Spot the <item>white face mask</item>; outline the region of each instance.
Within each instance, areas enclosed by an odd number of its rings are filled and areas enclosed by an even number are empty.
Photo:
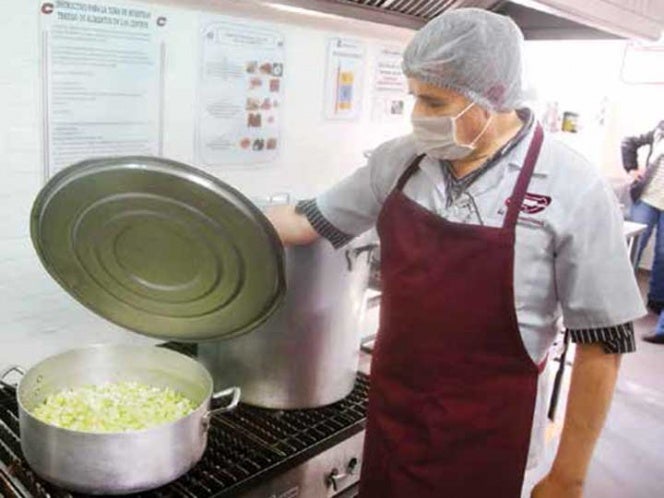
[[[460,144],[456,141],[456,121],[472,107],[476,103],[471,103],[456,116],[413,117],[412,120],[413,131],[419,155],[424,153],[435,159],[446,160],[457,160],[462,159],[470,155],[476,148],[476,143],[487,130],[493,116],[491,116],[480,133],[471,143],[466,145]]]

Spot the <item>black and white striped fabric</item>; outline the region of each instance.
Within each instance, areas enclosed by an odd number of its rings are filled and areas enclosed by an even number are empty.
[[[323,216],[318,207],[315,198],[298,202],[295,208],[296,213],[304,215],[319,235],[331,242],[334,248],[339,248],[351,241],[354,237],[339,230],[333,225]]]
[[[606,353],[621,354],[636,351],[633,323],[629,322],[624,324],[604,328],[582,329],[569,330],[571,342],[582,344],[586,344],[601,343]]]
[[[635,343],[633,325],[631,322],[610,327],[587,329],[581,329],[569,330],[571,340],[575,343],[584,344],[601,343],[605,352],[612,354],[621,354],[635,351]],[[341,247],[348,243],[354,237],[339,230],[325,219],[318,208],[315,199],[299,201],[296,207],[296,212],[305,216],[317,232],[323,237],[330,241],[335,248]]]

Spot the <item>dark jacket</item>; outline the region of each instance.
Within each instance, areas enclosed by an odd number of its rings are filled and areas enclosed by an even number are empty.
[[[630,196],[634,202],[638,201],[645,187],[648,183],[654,171],[650,163],[654,141],[664,139],[664,121],[660,121],[655,129],[642,135],[627,137],[622,141],[621,147],[622,161],[624,169],[628,172],[632,170],[638,169],[638,150],[642,147],[647,145],[649,149],[646,161],[646,173],[641,180],[635,180],[630,188]]]

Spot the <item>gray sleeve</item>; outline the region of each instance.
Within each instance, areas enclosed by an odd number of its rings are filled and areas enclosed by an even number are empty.
[[[373,152],[366,166],[359,169],[320,195],[316,199],[316,205],[320,215],[339,232],[351,237],[359,235],[370,229],[375,225],[383,203],[399,177],[416,154],[411,136],[406,136],[384,143]]]
[[[342,247],[352,240],[354,236],[345,233],[338,229],[327,220],[321,213],[318,207],[315,199],[306,199],[298,202],[295,209],[296,213],[304,215],[319,235],[329,241],[335,249]]]
[[[555,269],[558,298],[562,308],[565,325],[568,329],[594,329],[610,327],[634,321],[646,313],[629,258],[623,232],[623,220],[614,194],[603,180],[598,178],[577,195],[577,205],[571,208],[567,220],[567,229],[562,231],[556,245]]]
[[[352,236],[356,236],[368,230],[375,224],[382,205],[374,189],[372,174],[372,166],[370,162],[317,197],[316,202],[321,215],[339,231]]]

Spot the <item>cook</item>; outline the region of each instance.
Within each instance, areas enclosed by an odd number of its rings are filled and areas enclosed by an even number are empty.
[[[584,158],[544,133],[522,101],[522,35],[511,19],[482,10],[461,8],[437,17],[416,34],[404,53],[403,69],[416,102],[412,115],[413,134],[386,142],[375,150],[367,165],[314,199],[269,211],[269,216],[285,244],[307,244],[323,236],[338,248],[377,224],[381,245],[383,291],[380,328],[373,358],[367,431],[360,494],[361,498],[470,498],[530,496],[534,479],[545,474],[531,493],[534,498],[581,498],[586,471],[614,389],[621,354],[634,350],[632,321],[645,313],[623,240],[621,214],[612,193],[598,173]],[[537,469],[547,404],[542,373],[560,314],[577,347],[565,423],[558,452],[551,469]]]

